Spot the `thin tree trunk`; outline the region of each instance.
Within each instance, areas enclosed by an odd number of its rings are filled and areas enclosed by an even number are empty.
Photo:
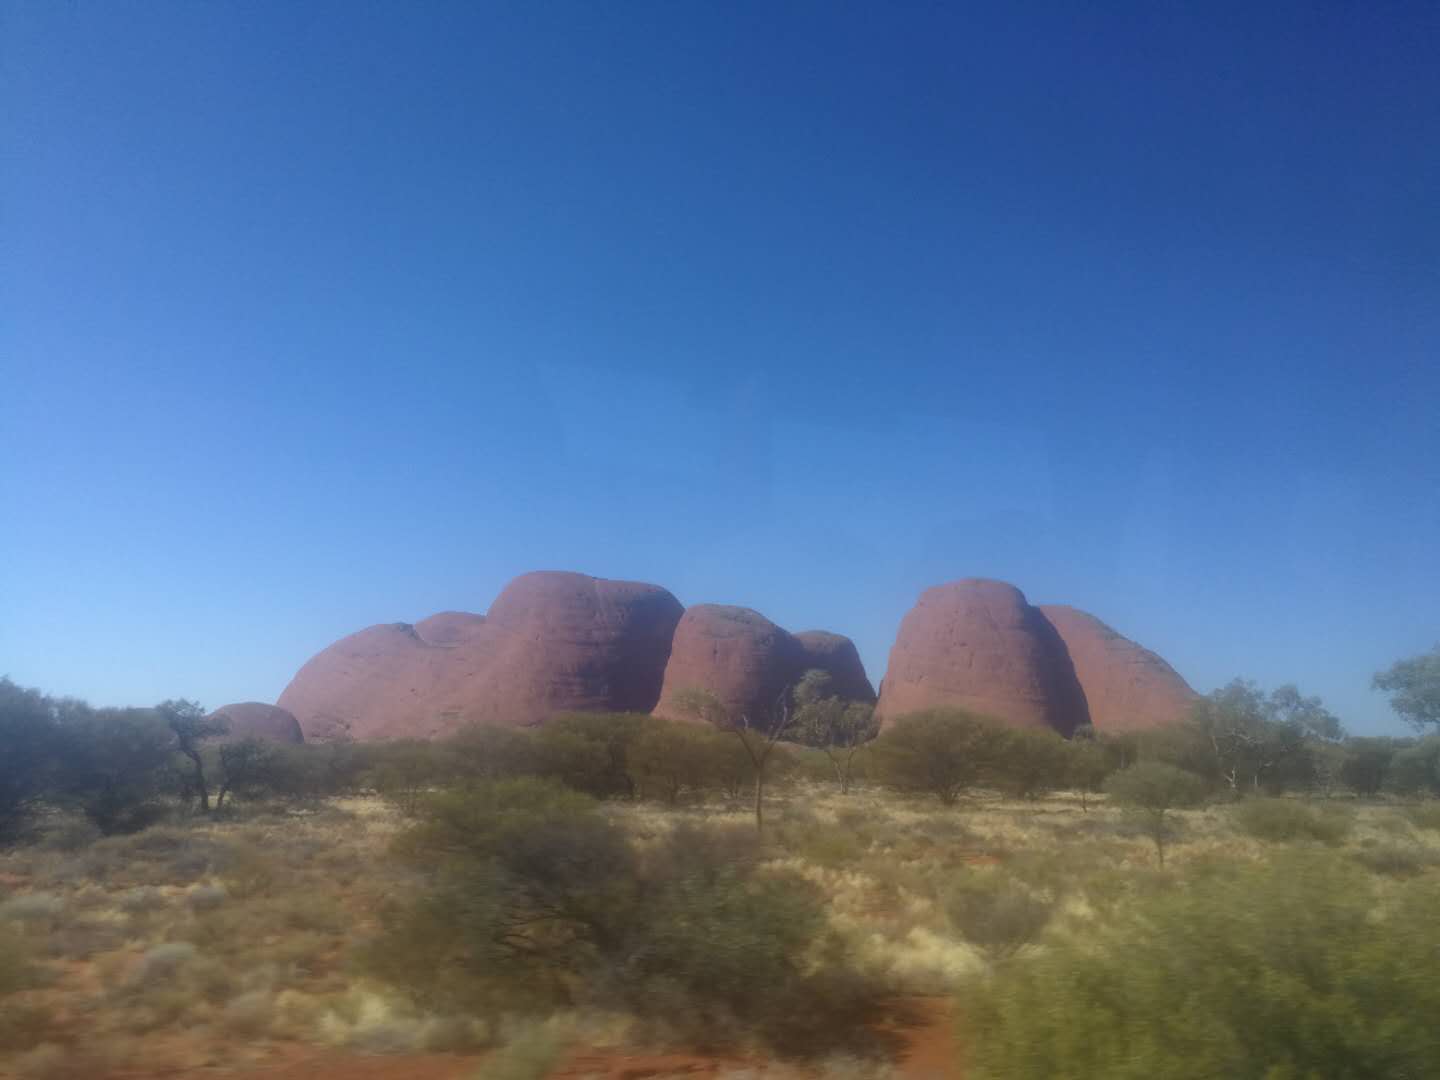
[[[185,755],[193,762],[195,777],[195,782],[199,795],[202,811],[207,813],[211,810],[202,762],[198,752],[186,751]]]

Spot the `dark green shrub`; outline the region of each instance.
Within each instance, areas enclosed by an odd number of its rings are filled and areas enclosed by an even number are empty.
[[[846,978],[840,964],[815,962],[826,955],[828,936],[821,899],[809,884],[791,875],[761,869],[753,832],[681,828],[640,854],[590,800],[552,781],[525,779],[483,784],[434,796],[423,804],[419,823],[397,842],[397,852],[426,874],[424,891],[388,912],[384,935],[363,952],[365,969],[405,988],[420,1001],[452,1008],[544,1011],[564,1003],[626,1008],[694,1038],[722,1041],[757,1034],[777,1045],[797,1047],[869,1004],[868,989]]]
[[[17,838],[26,826],[39,801],[53,782],[60,747],[52,700],[35,690],[22,689],[7,678],[0,678],[0,785],[0,845]]]
[[[1171,765],[1154,761],[1143,761],[1112,775],[1107,781],[1106,788],[1111,800],[1134,818],[1156,846],[1159,863],[1163,868],[1167,841],[1172,838],[1174,827],[1170,811],[1195,805],[1204,797],[1205,783],[1200,776]]]
[[[874,743],[874,754],[882,775],[892,785],[902,790],[934,794],[945,806],[954,804],[964,790],[991,776],[999,763],[1007,740],[1007,731],[991,720],[959,710],[937,709],[903,716]]]
[[[31,974],[28,954],[21,936],[5,925],[0,925],[0,997],[15,993],[29,985]]]
[[[1034,729],[1010,729],[1005,732],[1000,746],[994,778],[1013,796],[1025,799],[1037,799],[1064,785],[1071,754],[1068,742],[1054,731]]]
[[[1353,822],[1349,815],[1334,809],[1321,810],[1292,800],[1259,798],[1247,800],[1237,805],[1232,812],[1239,827],[1251,836],[1271,842],[1292,842],[1310,839],[1333,847],[1343,843],[1351,831]]]
[[[1394,739],[1375,737],[1352,737],[1342,745],[1343,756],[1340,767],[1340,779],[1358,795],[1371,798],[1379,793],[1385,785],[1393,759],[1399,747]]]
[[[1036,939],[1048,923],[1054,908],[1054,901],[1037,894],[1003,871],[988,869],[965,871],[951,887],[945,897],[945,909],[951,923],[968,942],[997,958],[1007,957]]]
[[[1440,735],[1433,735],[1396,752],[1390,761],[1388,781],[1395,791],[1407,795],[1440,795]]]
[[[1395,877],[1412,877],[1440,864],[1440,856],[1426,848],[1413,844],[1386,842],[1365,847],[1355,853],[1355,859],[1363,866],[1375,873]]]
[[[1210,869],[1181,888],[1145,895],[1131,908],[1111,911],[1084,940],[1062,941],[1000,969],[995,977],[972,988],[962,1006],[971,1060],[966,1075],[983,1080],[1209,1080],[1213,1078],[1434,1077],[1440,1064],[1440,1028],[1432,1022],[1440,1003],[1440,982],[1419,958],[1440,954],[1440,920],[1433,917],[1438,896],[1432,882],[1406,884],[1394,903],[1382,903],[1373,880],[1331,855],[1293,853],[1269,863]]]
[[[143,709],[91,709],[77,704],[60,717],[61,762],[57,779],[57,793],[75,806],[106,835],[135,832],[158,820],[165,811],[161,798],[173,789],[174,774],[170,770],[175,737],[156,712]]]
[[[1406,809],[1405,814],[1412,824],[1421,829],[1440,831],[1440,803],[1431,802],[1412,806]]]

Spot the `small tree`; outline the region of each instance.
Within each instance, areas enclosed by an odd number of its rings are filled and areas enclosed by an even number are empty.
[[[106,834],[134,831],[150,823],[157,815],[159,797],[166,788],[167,774],[174,750],[174,736],[162,718],[152,709],[93,709],[75,701],[62,708],[59,723],[62,749],[58,782],[59,793],[74,804]]]
[[[378,747],[378,755],[370,774],[370,781],[378,793],[407,816],[416,814],[423,795],[441,778],[443,770],[441,755],[437,753],[435,745],[420,739],[403,739]]]
[[[7,678],[0,678],[0,843],[21,831],[52,781],[59,749],[53,701],[35,690],[22,689]]]
[[[1155,844],[1159,863],[1163,868],[1165,860],[1165,845],[1171,834],[1168,816],[1171,810],[1196,805],[1204,796],[1204,784],[1201,777],[1173,766],[1158,762],[1142,762],[1112,775],[1107,784],[1107,790],[1112,800],[1138,819],[1143,830]]]
[[[767,765],[781,736],[790,725],[789,697],[791,688],[786,687],[777,698],[768,716],[752,716],[746,712],[731,713],[713,692],[700,688],[686,688],[672,696],[672,708],[697,720],[705,721],[734,734],[741,744],[752,767],[754,786],[754,806],[757,831],[763,829],[763,806]]]
[[[1372,797],[1378,794],[1385,785],[1392,761],[1398,749],[1395,740],[1381,737],[1355,737],[1346,741],[1343,747],[1344,756],[1340,766],[1340,779],[1358,795]]]
[[[876,742],[876,753],[882,773],[895,787],[934,794],[944,805],[953,805],[964,790],[993,773],[1004,743],[1005,731],[992,720],[960,710],[937,709],[912,714],[899,718]]]
[[[998,774],[1015,796],[1029,800],[1037,799],[1065,783],[1069,754],[1069,744],[1056,732],[1040,729],[1012,729],[1006,731],[999,748]]]
[[[1082,812],[1088,812],[1088,797],[1103,792],[1106,780],[1117,769],[1117,756],[1113,750],[1095,738],[1072,739],[1067,747],[1066,775],[1068,784],[1081,795]]]
[[[1373,687],[1389,695],[1391,708],[1420,732],[1431,726],[1440,732],[1440,644],[1426,653],[1397,662],[1388,669],[1375,675],[1372,682]]]
[[[463,729],[446,742],[445,751],[458,778],[470,782],[537,775],[538,771],[538,757],[533,733],[529,730],[490,724],[475,724]]]
[[[1237,679],[1196,703],[1189,730],[1198,734],[1210,748],[1211,760],[1206,771],[1218,776],[1237,794],[1266,787],[1274,790],[1297,782],[1309,787],[1315,778],[1314,747],[1332,743],[1344,736],[1339,720],[1325,708],[1318,698],[1304,696],[1292,685],[1283,686],[1267,695],[1251,682]],[[1178,760],[1177,765],[1190,766],[1189,760]]]
[[[790,734],[800,744],[821,750],[826,755],[842,793],[847,795],[853,786],[855,758],[861,748],[869,744],[879,732],[873,705],[863,702],[844,700],[828,693],[833,679],[827,671],[813,669],[806,672],[793,691],[795,712]]]
[[[210,809],[209,795],[202,755],[203,741],[228,732],[229,720],[223,716],[208,719],[199,703],[185,699],[169,699],[156,706],[156,711],[169,728],[174,737],[176,750],[190,762],[191,768],[190,788],[198,798],[201,810],[208,813]]]
[[[658,795],[673,806],[683,792],[701,787],[708,777],[710,732],[694,725],[651,718],[638,738],[629,748],[628,759],[633,789],[642,795]]]
[[[252,797],[267,790],[276,772],[278,756],[276,744],[253,737],[223,744],[216,748],[215,760],[217,764],[218,788],[215,801],[215,810],[221,810],[228,795],[235,793]]]
[[[1395,790],[1403,794],[1429,796],[1440,795],[1440,735],[1434,735],[1421,740],[1414,744],[1398,751],[1391,759],[1389,769],[1390,781]]]

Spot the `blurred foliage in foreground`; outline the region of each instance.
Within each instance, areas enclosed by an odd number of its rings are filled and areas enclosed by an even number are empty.
[[[1434,978],[1440,943],[1435,884],[1414,882],[1389,890],[1344,861],[1317,853],[1285,853],[1264,864],[1225,863],[1193,868],[1191,878],[1113,915],[1086,937],[1059,941],[1035,955],[1001,968],[965,995],[966,1038],[973,1050],[972,1075],[983,1078],[1066,1080],[1135,1080],[1257,1077],[1269,1080],[1435,1076],[1440,1065],[1440,980]]]

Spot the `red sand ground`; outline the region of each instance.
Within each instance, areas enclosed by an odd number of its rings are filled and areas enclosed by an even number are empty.
[[[402,1057],[371,1057],[328,1053],[304,1056],[258,1069],[235,1070],[216,1068],[195,1071],[187,1074],[232,1080],[471,1080],[483,1059],[477,1056],[433,1055]],[[955,1059],[955,1044],[949,1000],[939,998],[917,998],[898,1003],[903,1008],[898,1018],[882,1026],[881,1031],[896,1036],[900,1049],[896,1063],[900,1076],[908,1080],[957,1080],[961,1075]],[[764,1063],[754,1060],[679,1054],[652,1055],[583,1051],[574,1054],[551,1076],[551,1080],[646,1080],[653,1077],[681,1076],[711,1079],[731,1070],[754,1068]],[[137,1074],[127,1074],[127,1080],[140,1080]]]

